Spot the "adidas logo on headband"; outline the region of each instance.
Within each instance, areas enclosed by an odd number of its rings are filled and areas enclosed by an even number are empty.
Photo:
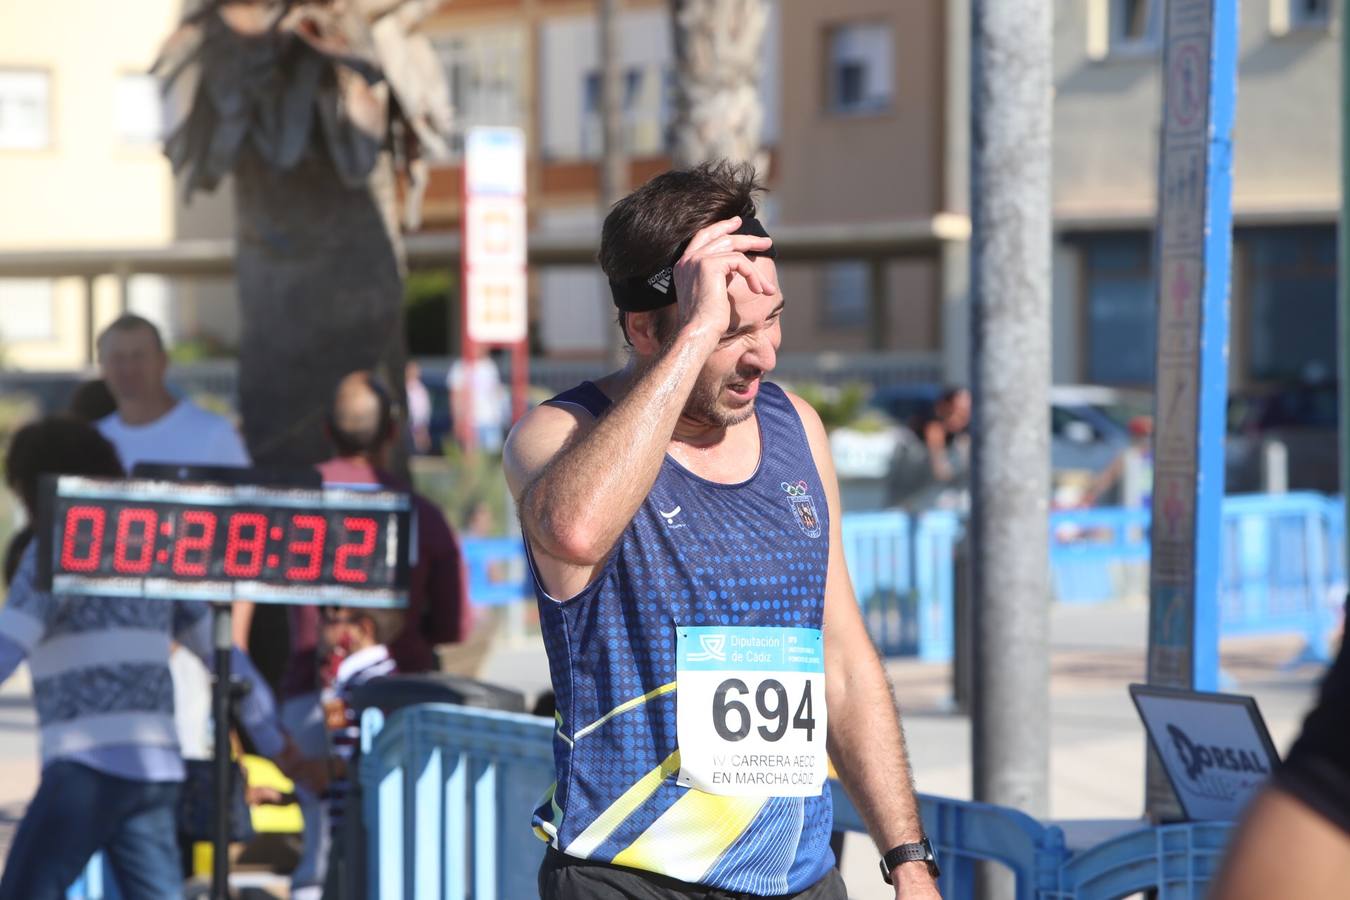
[[[673,277],[673,267],[667,267],[650,276],[646,281],[647,285],[663,294],[667,294],[669,290]]]

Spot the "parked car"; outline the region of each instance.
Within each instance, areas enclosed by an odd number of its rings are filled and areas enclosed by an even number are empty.
[[[1088,385],[1055,385],[1050,388],[1051,467],[1056,476],[1073,472],[1097,472],[1109,465],[1130,442],[1128,423],[1132,417],[1151,413],[1151,395],[1145,392]],[[907,426],[931,408],[943,390],[941,385],[925,383],[889,386],[875,391],[869,403],[898,423]]]

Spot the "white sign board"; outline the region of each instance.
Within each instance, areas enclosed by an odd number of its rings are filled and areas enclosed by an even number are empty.
[[[527,338],[528,314],[525,271],[527,223],[525,198],[526,168],[524,132],[515,128],[473,128],[466,135],[463,226],[465,319],[468,339],[479,344],[517,343]]]
[[[1187,820],[1235,821],[1280,761],[1253,698],[1131,684],[1131,695]]]
[[[494,267],[475,269],[467,282],[467,321],[472,339],[479,343],[510,343],[523,340],[527,329],[527,299],[525,270],[520,267]]]
[[[466,249],[467,265],[474,268],[481,266],[510,266],[523,267],[526,262],[526,206],[523,198],[489,196],[471,199],[466,210],[468,243]]]
[[[523,196],[526,191],[525,139],[523,131],[517,128],[479,127],[468,130],[465,141],[466,190],[470,196]]]

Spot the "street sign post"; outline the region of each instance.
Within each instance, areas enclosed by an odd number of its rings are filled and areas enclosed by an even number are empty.
[[[463,319],[461,364],[464,375],[459,381],[458,413],[455,424],[462,446],[472,449],[476,440],[472,409],[482,398],[474,397],[472,372],[484,348],[509,347],[512,353],[512,378],[513,418],[521,416],[525,407],[528,319],[526,264],[527,219],[525,137],[519,128],[482,127],[470,129],[465,140],[462,217],[461,314]]]
[[[1163,63],[1164,99],[1159,176],[1158,228],[1156,238],[1157,316],[1152,551],[1150,567],[1150,621],[1147,669],[1149,685],[1214,692],[1218,686],[1218,605],[1227,377],[1228,308],[1231,255],[1232,135],[1236,87],[1237,0],[1171,0],[1166,6],[1166,42]],[[1181,813],[1168,783],[1151,751],[1146,804],[1154,818],[1175,818]]]

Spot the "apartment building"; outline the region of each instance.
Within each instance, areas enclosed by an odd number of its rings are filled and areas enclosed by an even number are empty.
[[[156,83],[148,72],[161,42],[181,18],[183,0],[142,0],[128,4],[95,3],[88,0],[47,0],[41,3],[7,4],[0,11],[0,243],[0,251],[158,248],[196,238],[226,237],[231,233],[228,191],[197,198],[186,208],[177,197],[170,167],[160,151],[161,104]],[[158,321],[172,340],[204,339],[228,345],[238,331],[233,290],[228,280],[178,281],[150,275],[92,277],[0,279],[0,356],[7,367],[31,369],[76,369],[88,364],[90,335],[126,307]]]

